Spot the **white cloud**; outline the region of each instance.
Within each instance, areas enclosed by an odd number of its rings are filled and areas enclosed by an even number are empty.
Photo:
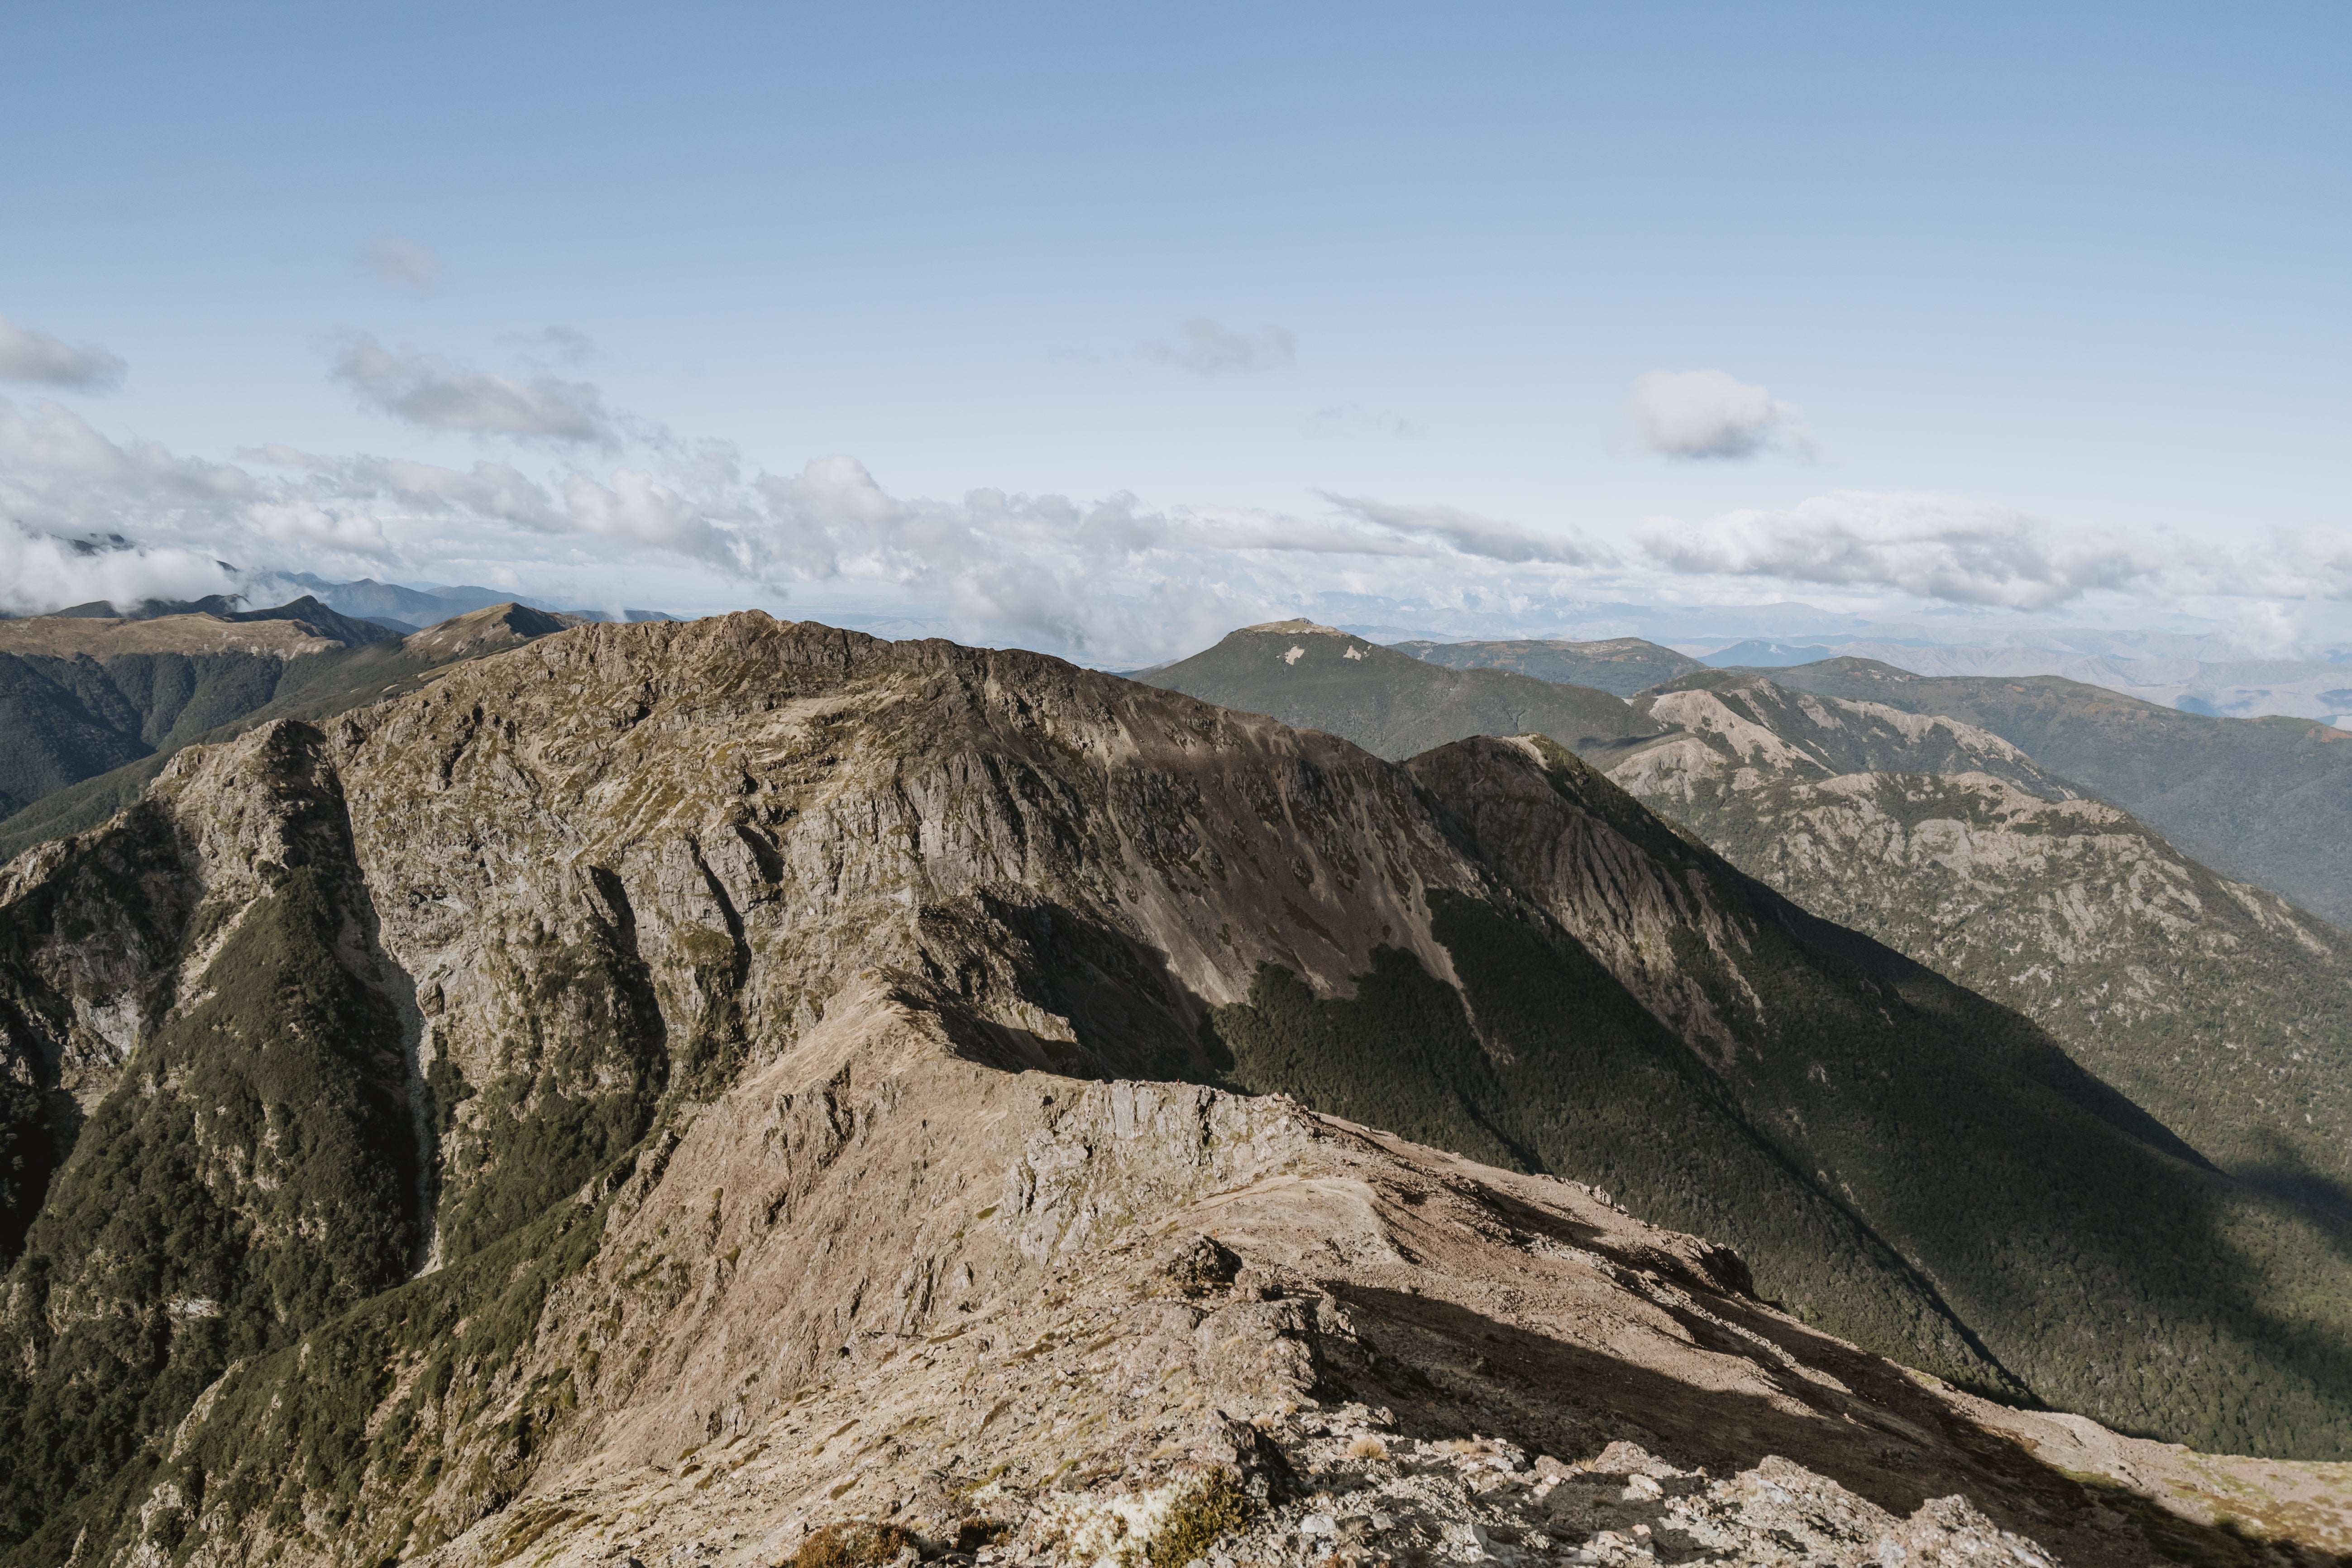
[[[174,548],[78,548],[73,542],[37,533],[11,522],[0,522],[0,610],[14,615],[32,614],[102,599],[126,608],[146,599],[185,600],[236,592],[239,584],[231,570],[204,552]]]
[[[2164,559],[2142,544],[2108,532],[2061,527],[2005,508],[1930,495],[1836,492],[1783,510],[1737,510],[1694,526],[1665,517],[1645,520],[1636,530],[1637,542],[1649,557],[1678,573],[1778,579],[1789,583],[1895,589],[1917,597],[2014,609],[2043,609],[2098,589],[2125,589],[2147,584],[2163,569]]]
[[[5,315],[0,315],[0,381],[40,384],[87,391],[105,390],[119,384],[128,366],[119,357],[95,345],[70,345],[53,336],[18,325]]]
[[[1798,408],[1773,397],[1766,387],[1743,384],[1723,371],[1707,369],[1684,372],[1652,371],[1635,379],[1626,405],[1638,438],[1649,452],[1690,460],[1747,458],[1776,447],[1803,456],[1812,452],[1812,440]]]
[[[595,385],[541,375],[529,382],[465,368],[408,349],[388,350],[369,334],[357,334],[346,340],[335,353],[331,374],[355,389],[369,405],[415,426],[433,430],[543,439],[558,443],[614,445],[618,437]]]
[[[1545,563],[1571,566],[1594,566],[1614,560],[1612,552],[1580,539],[1549,536],[1443,505],[1400,505],[1320,491],[1324,498],[1347,514],[1406,539],[1433,541],[1461,553],[1507,563]]]
[[[2275,564],[2265,585],[2273,593],[2352,602],[2352,529],[2315,525],[2282,532],[2273,541],[2273,558]]]
[[[445,266],[441,258],[432,247],[397,235],[380,234],[364,242],[353,258],[360,271],[388,286],[404,290],[421,298],[430,294],[436,287]]]
[[[1296,354],[1295,334],[1279,325],[1265,322],[1254,332],[1227,328],[1211,318],[1196,317],[1180,322],[1172,337],[1147,342],[1141,348],[1149,357],[1204,376],[1271,369],[1293,363]]]
[[[259,491],[251,476],[236,467],[174,456],[155,443],[140,441],[119,446],[69,409],[44,399],[28,413],[0,398],[0,515],[39,531],[59,533],[103,532],[163,517],[205,524],[217,521]]]

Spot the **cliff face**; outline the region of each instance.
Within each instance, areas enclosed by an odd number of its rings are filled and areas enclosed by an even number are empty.
[[[1329,1232],[1285,1210],[1440,1158],[1331,1141],[1305,1107],[1183,1081],[1276,1089],[1512,1167],[1580,1178],[1709,1240],[1639,1242],[1720,1318],[1825,1356],[1824,1328],[1979,1389],[2033,1387],[2112,1417],[2202,1431],[2170,1355],[2193,1334],[2214,1374],[2265,1401],[2235,1446],[2324,1453],[2347,1401],[2331,1309],[2294,1297],[2305,1338],[2264,1348],[2273,1301],[2228,1296],[2200,1255],[2237,1204],[2306,1290],[2341,1284],[2285,1217],[2187,1163],[2014,1017],[1773,899],[1554,748],[1470,741],[1398,769],[1339,741],[1025,655],[901,644],[750,615],[685,625],[581,627],[454,669],[395,701],[180,752],[134,809],[0,872],[0,1007],[20,1151],[0,1436],[18,1455],[0,1527],[24,1561],[246,1560],[278,1549],[353,1564],[436,1548],[495,1559],[578,1489],[647,1485],[690,1444],[816,1442],[805,1423],[890,1357],[910,1373],[960,1355],[915,1348],[982,1321],[989,1405],[962,1383],[886,1457],[982,1470],[994,1403],[1021,1411],[1025,1487],[1047,1481],[1046,1450],[1159,1487],[1171,1458],[1114,1444],[1200,1410],[1132,1392],[1081,1435],[1058,1428],[1013,1342],[1065,1333],[1054,1291],[1144,1289],[1131,1250],[1217,1194],[1244,1189],[1287,1239],[1243,1254],[1286,1280],[1221,1337],[1187,1320],[1188,1365],[1205,1399],[1413,1401],[1423,1437],[1450,1436],[1494,1401],[1431,1370],[1487,1330],[1404,1300],[1444,1274],[1389,1275],[1420,1210],[1403,1196]],[[1574,1458],[1618,1436],[1601,1362],[1634,1354],[1563,1305],[1528,1332],[1580,1347],[1510,1419],[1567,1400],[1591,1415],[1540,1439]],[[1341,1363],[1358,1308],[1396,1319],[1417,1373]],[[2021,1268],[2003,1230],[2043,1248],[2063,1216],[2048,1189],[2074,1182],[2116,1214]],[[1541,1237],[1581,1247],[1561,1218],[1480,1230],[1495,1291]],[[1709,1447],[1702,1399],[1675,1441],[1685,1461],[1753,1465],[1797,1440],[1766,1434]],[[840,1480],[796,1459],[774,1479],[804,1524]],[[2174,1210],[2162,1281],[2114,1252]],[[2000,1509],[2006,1481],[1954,1439],[1939,1463]],[[1007,1516],[1044,1540],[1051,1499],[1027,1493]],[[2137,1321],[2104,1366],[2069,1345]],[[1893,1487],[1874,1506],[1908,1517],[1927,1495]]]

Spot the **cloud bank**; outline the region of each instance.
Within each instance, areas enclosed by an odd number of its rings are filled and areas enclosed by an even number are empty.
[[[1733,577],[1767,577],[1792,584],[1895,589],[1921,598],[2017,610],[2042,610],[2099,589],[2126,589],[2155,578],[2165,563],[2145,545],[2108,532],[2062,528],[2007,509],[1930,495],[1836,492],[1784,510],[1737,510],[1693,526],[1664,517],[1647,519],[1635,530],[1638,545],[1652,560],[1677,573]]]
[[[221,563],[200,552],[178,548],[78,549],[72,542],[33,533],[14,523],[0,524],[0,612],[23,616],[102,599],[124,606],[150,598],[182,600],[237,592],[238,577]]]
[[[702,573],[706,592],[776,601],[817,590],[934,606],[960,634],[980,641],[1018,641],[1110,662],[1148,662],[1246,619],[1288,614],[1326,587],[1554,595],[1612,552],[1579,537],[1549,534],[1454,508],[1333,495],[1318,516],[1235,507],[1146,508],[1124,494],[1092,501],[980,489],[952,501],[894,495],[852,456],[820,457],[794,472],[748,471],[730,447],[674,443],[594,469],[561,454],[530,463],[486,458],[460,466],[373,455],[321,455],[276,444],[241,450],[235,464],[184,458],[152,443],[117,443],[55,402],[23,410],[0,398],[0,514],[24,520],[16,549],[64,561],[40,536],[114,531],[142,542],[144,578],[129,586],[68,563],[24,573],[16,614],[98,596],[190,596],[225,587],[212,557],[234,559],[258,581],[281,569],[353,576],[447,575],[453,560],[493,561],[523,579],[594,571],[615,582],[653,571]],[[417,376],[394,354],[399,386]]]
[[[1722,371],[1709,369],[1683,372],[1652,371],[1635,379],[1626,406],[1641,446],[1655,454],[1683,460],[1735,460],[1751,458],[1772,448],[1810,456],[1813,442],[1798,408],[1772,397],[1767,388],[1743,384]]]
[[[53,336],[18,325],[5,315],[0,315],[0,381],[38,384],[85,391],[107,390],[120,384],[128,367],[121,359],[95,345],[70,345]]]

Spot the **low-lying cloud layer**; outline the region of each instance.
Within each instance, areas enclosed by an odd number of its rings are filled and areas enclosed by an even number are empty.
[[[2042,610],[2097,590],[2125,590],[2153,578],[2165,563],[2154,551],[2131,540],[2095,531],[2069,530],[2001,508],[1930,495],[1836,492],[1781,511],[1738,510],[1692,526],[1668,517],[1645,520],[1636,530],[1636,540],[1648,557],[1678,574],[1770,578],[1791,584],[1895,589],[1920,598],[2020,610]]]
[[[71,345],[50,334],[23,327],[0,314],[0,381],[28,383],[86,391],[104,390],[119,384],[128,367],[121,358],[95,345]]]
[[[565,460],[539,468],[487,457],[462,467],[373,455],[320,455],[277,444],[242,450],[234,464],[184,458],[152,443],[118,444],[55,402],[23,409],[0,398],[0,514],[17,521],[10,548],[43,565],[4,606],[17,614],[98,597],[190,597],[224,589],[215,555],[257,573],[299,568],[331,575],[448,575],[450,560],[495,558],[518,575],[627,574],[631,562],[700,570],[718,595],[777,602],[807,588],[878,593],[925,607],[977,640],[1016,640],[1110,661],[1161,658],[1243,618],[1267,619],[1326,588],[1542,596],[1614,557],[1594,542],[1445,507],[1334,496],[1317,517],[1233,507],[1150,509],[1123,495],[1089,502],[979,489],[954,501],[893,495],[854,457],[823,457],[789,474],[747,470],[730,448],[664,444],[637,461],[591,468]],[[91,568],[56,540],[94,531],[122,532],[145,549]],[[405,388],[422,378],[412,362],[394,355],[384,384]]]
[[[1017,642],[1108,663],[1142,663],[1185,651],[1234,624],[1316,609],[1330,596],[1392,605],[1427,624],[1452,616],[1538,626],[1562,622],[1578,605],[1749,603],[1806,595],[1882,613],[1895,600],[2029,614],[2094,602],[2204,607],[2284,647],[2352,600],[2352,531],[2318,527],[2271,536],[2233,553],[2152,543],[1954,497],[1838,490],[1781,510],[1737,510],[1695,522],[1654,517],[1631,531],[1630,548],[1444,504],[1323,490],[1302,513],[1234,505],[1149,506],[1124,493],[1088,500],[978,488],[953,500],[898,495],[846,454],[769,472],[721,442],[695,444],[607,405],[597,386],[568,376],[593,351],[576,332],[510,340],[520,374],[493,373],[356,333],[334,345],[329,371],[370,405],[418,430],[470,435],[488,449],[467,464],[261,444],[220,462],[105,434],[60,402],[0,403],[0,609],[19,615],[95,599],[194,598],[297,569],[330,576],[487,581],[585,603],[617,598],[690,611],[724,604],[877,606],[978,642]],[[1717,372],[1644,378],[1653,447],[1682,456],[1730,456],[1802,437],[1796,411]],[[1192,345],[1202,374],[1250,367],[1291,352],[1279,328],[1242,335],[1204,321]],[[13,327],[0,347],[56,382],[80,351]],[[92,552],[61,542],[118,533],[136,547]]]
[[[1766,387],[1743,384],[1721,370],[1706,369],[1684,372],[1653,371],[1636,378],[1626,405],[1637,438],[1645,449],[1662,456],[1686,460],[1742,459],[1775,447],[1802,457],[1812,454],[1813,441],[1797,407],[1773,397]]]

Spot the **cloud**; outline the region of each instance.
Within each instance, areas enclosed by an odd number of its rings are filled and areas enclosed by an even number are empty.
[[[25,328],[0,314],[0,381],[42,384],[84,391],[108,390],[120,384],[128,367],[121,359],[96,345],[74,346],[47,333]]]
[[[1400,505],[1325,492],[1318,492],[1345,514],[1407,539],[1434,541],[1459,553],[1508,563],[1545,563],[1571,566],[1599,565],[1614,560],[1612,552],[1581,540],[1538,534],[1524,528],[1442,505]]]
[[[0,514],[38,531],[68,534],[116,531],[126,523],[150,521],[159,516],[210,525],[260,492],[251,476],[231,465],[178,457],[152,442],[115,443],[73,412],[45,399],[27,412],[0,398]]]
[[[334,354],[331,374],[354,388],[370,405],[423,428],[565,443],[617,444],[617,435],[595,385],[541,375],[527,383],[499,374],[465,369],[410,350],[389,351],[369,334],[356,334],[345,340]]]
[[[33,614],[103,599],[126,608],[148,598],[183,600],[236,592],[239,584],[231,570],[207,554],[183,549],[78,548],[75,542],[37,533],[13,522],[0,523],[0,610],[14,615]]]
[[[2269,591],[2293,596],[2352,602],[2352,529],[2315,525],[2281,532],[2273,541]]]
[[[382,283],[422,298],[434,292],[444,268],[443,259],[431,246],[392,234],[380,234],[368,239],[358,250],[353,260],[362,272]]]
[[[1206,317],[1194,317],[1179,323],[1172,338],[1149,341],[1141,348],[1149,357],[1204,376],[1259,371],[1289,365],[1295,361],[1296,338],[1286,328],[1266,322],[1253,332],[1235,331]]]
[[[1798,408],[1772,397],[1767,388],[1744,384],[1718,369],[1683,372],[1652,371],[1635,379],[1626,405],[1639,440],[1647,451],[1685,460],[1746,459],[1773,447],[1808,456],[1814,446]]]
[[[1778,578],[1790,583],[1896,589],[1922,598],[2021,610],[2040,610],[2100,589],[2120,590],[2147,584],[2164,568],[2165,562],[2145,545],[2103,531],[2065,529],[2005,508],[1931,495],[1836,492],[1783,510],[1736,510],[1694,527],[1671,518],[1646,519],[1636,530],[1637,543],[1650,558],[1681,574]]]

